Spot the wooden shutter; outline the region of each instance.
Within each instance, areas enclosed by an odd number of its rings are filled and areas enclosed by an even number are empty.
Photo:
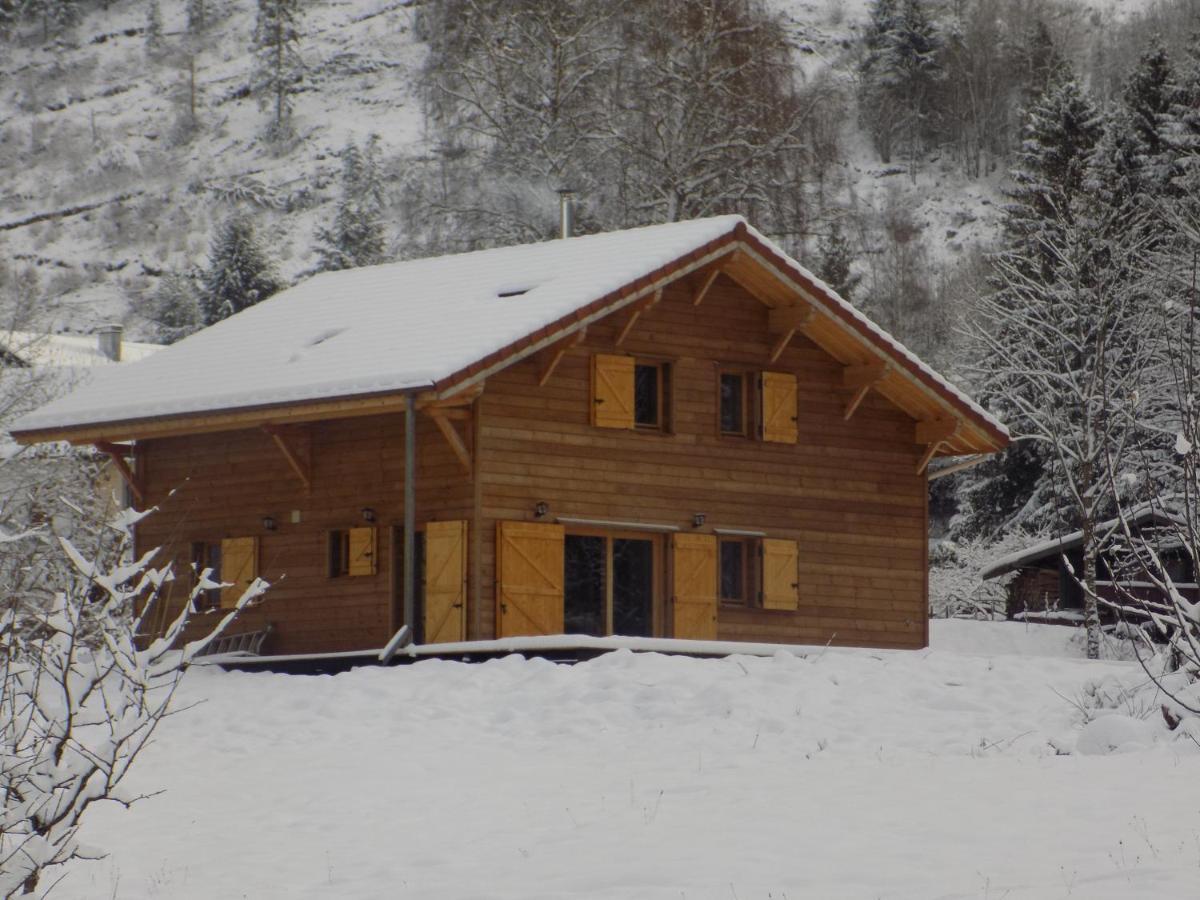
[[[500,521],[497,527],[497,636],[562,634],[564,626],[564,528],[558,524]]]
[[[763,416],[762,437],[764,441],[788,443],[796,443],[798,439],[797,377],[791,373],[763,372],[761,378],[761,387]]]
[[[799,603],[798,566],[798,546],[795,541],[782,539],[763,539],[761,543],[762,557],[762,605],[764,609],[797,610]]]
[[[673,600],[673,636],[678,639],[715,640],[717,636],[717,557],[718,543],[715,535],[675,534],[673,538]]]
[[[592,424],[598,427],[625,429],[635,428],[634,413],[634,385],[635,363],[633,356],[593,355],[592,378]]]
[[[467,564],[467,521],[439,521],[426,524],[425,539],[424,623],[423,643],[453,642],[465,640],[465,619]]]
[[[219,580],[230,585],[222,588],[220,604],[222,608],[233,608],[258,575],[258,539],[254,537],[224,539],[221,543],[221,569]]]
[[[368,576],[377,574],[377,547],[376,530],[373,526],[348,529],[348,553],[349,559],[347,571],[348,576]]]

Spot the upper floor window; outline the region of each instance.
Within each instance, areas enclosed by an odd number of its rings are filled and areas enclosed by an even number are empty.
[[[611,428],[668,431],[670,418],[670,364],[662,361],[638,360],[630,356],[596,354],[592,362],[592,424],[598,427]]]
[[[748,398],[750,379],[746,373],[727,371],[721,371],[719,375],[719,427],[722,435],[732,435],[747,436],[750,432],[748,417],[750,405]]]
[[[663,429],[665,420],[665,390],[668,373],[667,365],[663,363],[637,362],[634,368],[634,423],[636,427],[648,429]]]

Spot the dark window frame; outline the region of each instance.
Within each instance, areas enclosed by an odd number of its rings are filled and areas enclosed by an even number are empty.
[[[349,577],[349,529],[330,529],[326,534],[326,574],[328,578]]]
[[[638,432],[672,434],[672,364],[670,360],[641,357],[634,357],[634,394],[633,398],[634,420],[634,427]],[[639,368],[652,368],[657,370],[655,400],[657,416],[655,422],[642,422],[638,420],[638,372]]]
[[[761,575],[759,570],[761,563],[761,542],[756,538],[718,536],[717,571],[718,600],[722,605],[745,607],[753,607],[757,605]],[[731,548],[736,547],[739,553],[741,570],[739,581],[740,596],[727,595],[725,574],[726,564],[725,552],[727,547]]]
[[[728,366],[719,366],[717,370],[716,385],[716,418],[717,432],[720,437],[743,438],[753,438],[756,433],[758,372],[741,368]],[[742,428],[738,431],[729,431],[724,428],[723,389],[723,381],[726,376],[735,376],[741,379],[742,384],[741,395],[741,412]]]

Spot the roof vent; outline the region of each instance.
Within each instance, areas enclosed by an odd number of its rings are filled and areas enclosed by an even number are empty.
[[[119,324],[106,324],[98,327],[96,331],[98,352],[104,357],[115,362],[120,362],[123,333],[123,326]]]
[[[560,202],[560,237],[564,239],[573,237],[575,216],[574,201],[574,189],[567,187],[563,187],[558,190]]]
[[[509,298],[524,295],[532,288],[526,287],[525,288],[509,289],[502,290],[497,292],[497,297],[502,298]]]

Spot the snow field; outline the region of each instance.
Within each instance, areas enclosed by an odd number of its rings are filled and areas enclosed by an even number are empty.
[[[1118,732],[1141,728],[1141,741],[1110,755],[1056,755],[1051,743],[1070,750],[1080,738],[1081,713],[1072,704],[1092,681],[1127,687],[1143,679],[1135,664],[992,652],[1015,641],[1001,623],[982,623],[972,652],[796,649],[807,655],[701,660],[619,651],[573,667],[515,656],[479,665],[434,661],[320,678],[195,670],[185,682],[183,701],[200,704],[166,723],[132,786],[167,790],[130,810],[98,809],[82,837],[111,851],[107,861],[77,865],[55,894],[62,897],[256,898],[794,898],[1189,898],[1200,883],[1200,751],[1150,717],[1143,727],[1109,715]],[[1035,653],[1066,645],[1065,629],[1051,629]],[[971,623],[955,622],[947,630],[964,646]]]

